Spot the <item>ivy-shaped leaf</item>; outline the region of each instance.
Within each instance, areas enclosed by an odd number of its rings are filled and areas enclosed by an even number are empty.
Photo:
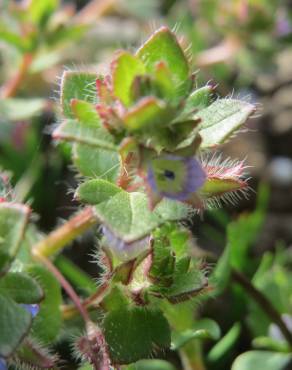
[[[159,225],[169,221],[181,220],[186,218],[188,214],[188,208],[185,204],[170,200],[165,199],[157,206],[153,212],[149,210],[147,198],[145,194],[135,192],[129,193],[114,185],[103,180],[90,180],[80,186],[77,190],[77,196],[81,201],[95,204],[95,210],[97,218],[103,223],[118,237],[122,239],[126,242],[131,242],[141,238],[148,234]]]

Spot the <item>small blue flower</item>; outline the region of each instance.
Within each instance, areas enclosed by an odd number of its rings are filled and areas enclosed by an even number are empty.
[[[27,310],[32,316],[33,318],[38,314],[39,310],[39,305],[37,304],[21,304],[21,306]]]
[[[203,185],[206,180],[206,175],[200,163],[193,157],[185,157],[174,155],[167,155],[159,157],[152,160],[149,165],[146,179],[152,191],[160,196],[176,200],[185,201],[189,200],[196,191]]]
[[[8,369],[7,364],[5,360],[6,359],[0,358],[0,370],[7,370]]]

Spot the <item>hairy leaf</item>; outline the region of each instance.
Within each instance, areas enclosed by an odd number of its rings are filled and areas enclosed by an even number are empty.
[[[162,27],[154,33],[140,48],[137,52],[137,56],[142,60],[145,65],[148,72],[153,72],[158,62],[164,61],[167,65],[171,72],[174,77],[176,85],[182,84],[188,79],[189,75],[189,67],[188,62],[177,40],[175,35],[166,27]]]
[[[182,116],[185,119],[190,116],[194,114],[194,113],[203,109],[207,107],[210,103],[211,98],[212,88],[210,85],[207,85],[198,89],[197,89],[190,94],[186,100],[185,103],[183,110],[180,116],[180,120]]]
[[[82,175],[94,178],[101,178],[108,181],[115,183],[117,179],[120,165],[118,155],[115,151],[111,151],[94,147],[82,144],[75,143],[73,147],[73,160],[74,164],[78,169]]]
[[[113,138],[104,128],[100,127],[94,127],[85,125],[77,121],[78,120],[69,119],[56,128],[53,133],[53,138],[84,144],[91,146],[109,150],[116,150]]]
[[[114,59],[111,65],[113,82],[113,92],[116,97],[120,99],[125,106],[129,106],[132,102],[133,104],[131,93],[131,87],[134,80],[137,76],[145,73],[145,68],[142,62],[136,57],[127,52],[123,51],[118,56],[116,59]]]
[[[22,272],[8,272],[5,276],[0,279],[0,294],[7,295],[15,301],[15,302],[20,303],[28,304],[39,303],[44,297],[43,291],[37,281],[28,275]]]
[[[27,206],[13,203],[7,203],[3,202],[5,203],[0,203],[0,247],[1,259],[4,258],[7,262],[6,264],[1,263],[1,268],[5,269],[7,266],[8,261],[13,259],[16,254],[18,250],[24,234],[27,224],[30,210]]]
[[[84,100],[91,103],[96,103],[97,101],[96,81],[97,75],[94,73],[83,72],[73,71],[64,71],[61,82],[61,103],[63,111],[64,116],[68,118],[74,118],[74,114],[71,107],[71,99],[77,99]]]
[[[11,355],[20,343],[24,337],[30,329],[32,318],[31,314],[28,311],[17,304],[10,298],[0,294],[0,326],[1,330],[0,341],[0,357],[7,357]]]
[[[131,242],[135,240],[139,239],[148,234],[155,228],[166,221],[179,220],[186,218],[188,213],[188,207],[181,203],[165,199],[159,204],[153,212],[149,210],[147,198],[145,194],[133,192],[129,193],[114,185],[103,180],[91,180],[77,188],[77,196],[82,201],[91,203],[96,205],[95,209],[97,217],[117,236],[127,242]]]
[[[101,128],[101,121],[96,109],[94,105],[86,101],[77,99],[72,99],[71,101],[71,105],[72,111],[76,119],[82,124],[86,126],[91,127]]]
[[[123,118],[124,123],[126,128],[130,131],[135,131],[155,127],[156,129],[169,123],[168,121],[172,110],[167,109],[165,103],[153,97],[148,97],[139,101],[133,108],[129,110]]]
[[[123,364],[127,364],[141,359],[150,357],[155,350],[160,349],[167,349],[170,345],[170,329],[167,321],[161,312],[157,310],[151,310],[144,307],[126,307],[111,312],[106,316],[103,324],[105,337],[109,347],[111,357],[114,363]]]
[[[39,265],[33,265],[28,270],[31,275],[35,277],[41,286],[45,294],[45,298],[40,304],[40,310],[37,316],[35,317],[32,328],[35,336],[44,343],[47,344],[54,340],[58,334],[61,327],[62,321],[61,317],[60,306],[62,301],[61,290],[60,286],[55,277],[45,268]]]
[[[201,147],[204,148],[213,147],[223,143],[237,130],[244,124],[250,115],[254,112],[255,108],[252,104],[243,101],[231,99],[219,99],[206,108],[200,111],[196,116],[202,120],[199,132],[202,138],[202,142]]]

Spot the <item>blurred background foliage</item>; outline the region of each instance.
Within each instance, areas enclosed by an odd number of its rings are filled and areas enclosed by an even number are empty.
[[[250,120],[244,133],[223,148],[224,156],[245,157],[252,178],[250,196],[235,206],[206,212],[203,220],[195,217],[191,223],[196,239],[193,254],[203,259],[219,261],[214,271],[214,299],[205,300],[196,310],[198,316],[207,316],[216,320],[221,327],[223,338],[216,344],[207,340],[204,350],[208,369],[228,369],[238,355],[252,349],[287,352],[289,347],[270,317],[258,303],[242,276],[261,292],[282,316],[287,325],[291,327],[292,301],[291,271],[292,255],[292,2],[288,0],[98,0],[87,1],[29,0],[17,1],[2,0],[0,6],[0,167],[11,174],[17,200],[31,204],[37,223],[43,231],[49,231],[78,209],[78,204],[73,202],[71,192],[77,185],[76,173],[69,162],[69,146],[63,144],[56,146],[50,138],[50,133],[58,119],[58,79],[64,68],[72,68],[102,71],[116,49],[121,48],[131,49],[161,24],[165,24],[176,30],[192,59],[193,69],[198,71],[198,86],[211,81],[219,95],[239,96],[258,103],[258,115]],[[94,248],[93,237],[89,232],[57,261],[58,267],[70,276],[70,259],[94,277],[99,276],[95,265],[87,263]],[[240,369],[253,369],[244,366],[249,360],[243,360]],[[233,269],[243,274],[238,276]],[[61,350],[66,354],[66,345]]]

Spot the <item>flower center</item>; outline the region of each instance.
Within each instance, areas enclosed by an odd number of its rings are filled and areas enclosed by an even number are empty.
[[[175,173],[173,171],[169,170],[165,169],[167,170],[164,170],[164,175],[167,179],[172,180],[176,179],[175,178]]]

